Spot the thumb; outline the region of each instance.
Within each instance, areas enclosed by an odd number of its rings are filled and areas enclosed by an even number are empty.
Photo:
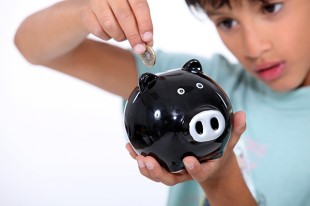
[[[231,134],[230,140],[227,146],[231,148],[229,149],[233,149],[239,140],[242,134],[246,129],[246,116],[245,112],[241,111],[237,111],[239,112],[234,113],[233,122],[233,130]]]
[[[136,158],[138,155],[133,148],[130,143],[126,143],[126,148],[130,155],[133,159],[137,159]]]

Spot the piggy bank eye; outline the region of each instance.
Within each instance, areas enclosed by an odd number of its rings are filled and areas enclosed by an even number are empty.
[[[157,120],[159,120],[161,118],[161,114],[160,110],[156,110],[154,114],[154,118]]]
[[[182,88],[178,88],[177,92],[179,95],[183,95],[185,92],[186,91]]]
[[[202,89],[204,87],[202,83],[196,83],[196,87],[199,89]]]

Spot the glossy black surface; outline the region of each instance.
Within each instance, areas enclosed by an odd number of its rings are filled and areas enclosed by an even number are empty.
[[[171,70],[157,75],[149,73],[142,74],[139,80],[139,84],[133,91],[126,104],[124,120],[126,130],[129,140],[136,151],[143,155],[149,155],[155,157],[161,165],[171,172],[177,172],[185,168],[181,160],[186,156],[191,155],[197,157],[202,162],[209,159],[220,158],[222,154],[230,135],[232,127],[232,108],[229,99],[221,88],[211,79],[207,76],[203,74],[200,63],[196,60],[190,60],[180,69]],[[217,120],[217,118],[211,118],[209,127],[214,130],[209,133],[216,133],[219,128],[224,125],[218,137],[212,139],[206,131],[205,124],[202,124],[199,118],[210,118],[211,113],[208,111],[213,111],[220,116],[224,117],[222,122]],[[205,136],[201,141],[197,141],[194,137],[199,137],[203,132]],[[195,120],[194,125],[190,133],[190,122]],[[205,113],[208,117],[204,117]]]

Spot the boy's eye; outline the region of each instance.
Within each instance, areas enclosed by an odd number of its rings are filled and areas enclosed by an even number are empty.
[[[236,25],[236,21],[232,19],[225,19],[221,21],[217,24],[220,28],[221,28],[225,30],[228,30],[232,28]]]
[[[275,13],[279,12],[282,8],[283,4],[281,3],[276,3],[272,4],[268,4],[262,6],[264,7],[262,9],[264,13],[270,13],[268,14]]]

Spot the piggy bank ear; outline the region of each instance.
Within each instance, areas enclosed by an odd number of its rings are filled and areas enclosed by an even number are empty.
[[[142,92],[147,91],[147,90],[152,88],[155,84],[158,78],[158,76],[154,74],[150,73],[144,73],[140,76],[139,80],[139,84],[140,92]]]
[[[191,59],[193,60],[189,60],[183,67],[183,70],[193,73],[203,73],[202,67],[199,61],[195,59]]]

